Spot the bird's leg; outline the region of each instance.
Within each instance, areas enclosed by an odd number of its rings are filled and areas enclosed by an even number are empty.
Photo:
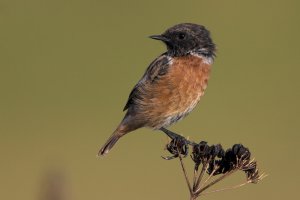
[[[161,130],[163,132],[169,137],[173,140],[175,139],[178,140],[182,140],[186,142],[188,144],[194,146],[196,143],[193,142],[188,140],[184,137],[167,129],[163,127],[158,130]]]
[[[166,135],[172,139],[179,138],[185,138],[167,129],[162,127],[162,128],[159,129],[164,132]]]

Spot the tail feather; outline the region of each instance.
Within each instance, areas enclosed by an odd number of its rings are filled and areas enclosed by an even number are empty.
[[[116,143],[119,139],[121,136],[116,130],[110,137],[107,141],[102,147],[99,151],[98,154],[98,156],[102,156],[108,153]]]
[[[126,115],[120,124],[117,128],[98,152],[98,156],[102,156],[107,154],[113,147],[120,138],[126,134],[132,131],[137,129],[137,128],[141,127],[138,123],[138,125],[133,123],[132,122],[136,122],[135,121],[131,119],[131,115]],[[130,122],[132,123],[129,123],[128,125],[128,122]]]

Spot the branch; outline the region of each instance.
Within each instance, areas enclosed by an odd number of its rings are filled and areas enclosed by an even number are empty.
[[[179,158],[182,169],[187,183],[189,190],[190,194],[194,194],[193,193],[190,182],[189,181],[187,173],[181,156],[179,153]]]
[[[249,149],[240,144],[236,144],[225,151],[220,144],[209,146],[204,140],[199,143],[189,140],[181,136],[166,129],[160,129],[164,132],[172,139],[166,146],[166,148],[173,156],[162,157],[167,160],[170,160],[178,157],[179,159],[184,176],[190,193],[190,199],[194,200],[201,195],[204,195],[221,191],[238,188],[249,183],[257,183],[265,177],[267,176],[263,174],[260,175],[258,170],[256,161],[254,159],[250,159],[251,155]],[[247,182],[234,186],[203,193],[206,190],[237,171],[242,171],[246,174]],[[193,173],[193,186],[191,186],[183,160],[183,158],[187,156],[189,152],[189,146],[192,146],[192,150],[191,157],[195,165]],[[208,174],[208,177],[201,183],[206,173]],[[201,171],[198,177],[198,169],[201,164]],[[213,176],[220,176],[214,180],[210,181]]]

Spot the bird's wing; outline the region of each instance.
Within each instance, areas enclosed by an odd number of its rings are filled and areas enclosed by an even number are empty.
[[[140,98],[139,91],[143,88],[146,83],[149,84],[154,84],[155,81],[159,79],[166,74],[169,66],[169,60],[168,56],[164,53],[154,60],[148,67],[145,72],[143,76],[140,80],[135,86],[132,90],[130,94],[127,102],[123,110],[123,111],[127,110],[130,106],[134,104],[134,100]]]

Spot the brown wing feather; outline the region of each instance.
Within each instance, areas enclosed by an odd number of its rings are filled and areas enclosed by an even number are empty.
[[[154,60],[148,67],[145,72],[143,76],[135,86],[132,90],[130,94],[126,104],[123,110],[123,111],[127,110],[130,106],[135,104],[135,100],[137,99],[141,99],[140,92],[138,91],[142,91],[145,84],[149,82],[151,84],[158,80],[162,76],[166,74],[169,66],[169,60],[168,56],[164,53]]]

